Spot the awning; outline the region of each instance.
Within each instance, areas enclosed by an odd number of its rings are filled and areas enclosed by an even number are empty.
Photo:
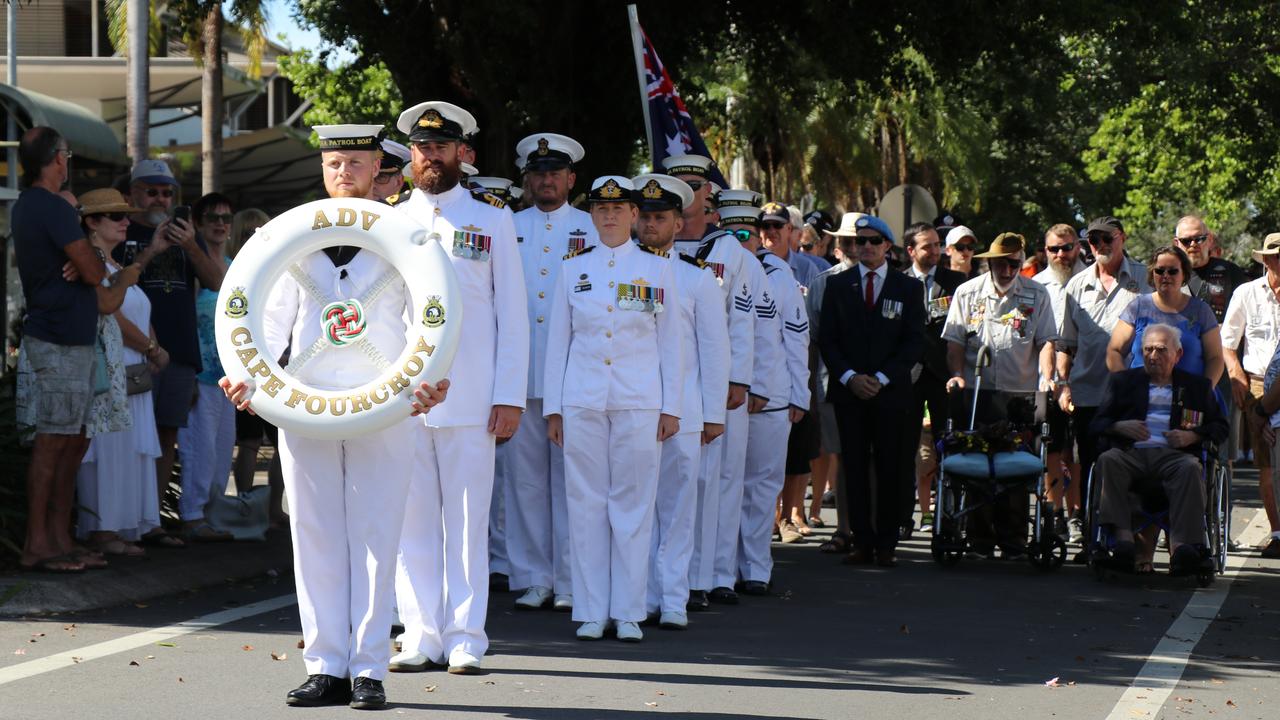
[[[282,126],[224,138],[222,185],[223,193],[232,199],[238,208],[257,207],[273,215],[313,199],[324,197],[319,151],[309,144],[309,133]],[[182,184],[184,198],[191,201],[199,197],[201,188],[200,144],[167,147],[164,152],[195,159],[190,166],[183,162]]]
[[[8,112],[13,113],[19,128],[25,129],[36,126],[47,126],[55,128],[67,141],[75,156],[113,166],[126,167],[130,164],[121,144],[109,125],[97,116],[78,105],[30,90],[23,89],[0,83],[0,101]]]

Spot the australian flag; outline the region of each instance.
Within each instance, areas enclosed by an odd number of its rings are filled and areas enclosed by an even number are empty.
[[[663,158],[684,154],[693,154],[711,157],[707,147],[693,121],[690,114],[648,37],[640,29],[649,117],[649,136],[655,172],[661,172]],[[724,189],[730,186],[714,163],[710,171],[710,179]]]

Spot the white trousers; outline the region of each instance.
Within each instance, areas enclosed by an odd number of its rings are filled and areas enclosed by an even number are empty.
[[[198,398],[189,415],[188,426],[178,431],[178,450],[182,468],[182,491],[179,503],[179,510],[182,521],[202,520],[212,493],[225,491],[232,464],[232,455],[236,440],[235,419],[235,408],[218,386],[197,382]]]
[[[490,504],[489,525],[489,568],[491,573],[510,574],[510,566],[506,544],[506,500],[507,490],[510,480],[510,441],[495,447],[495,455],[494,485]]]
[[[720,498],[720,475],[724,449],[724,438],[723,434],[713,442],[700,448],[700,465],[697,479],[696,506],[694,517],[694,525],[688,577],[689,587],[696,590],[708,591],[714,587],[714,571]]]
[[[516,434],[509,442],[506,525],[507,553],[510,564],[510,589],[517,590],[538,586],[552,588],[555,594],[571,593],[569,524],[565,496],[565,462],[562,450],[547,439],[547,429],[542,399],[530,399]]]
[[[745,470],[749,424],[747,402],[735,409],[727,411],[725,432],[720,441],[724,452],[720,467],[720,483],[718,501],[718,515],[715,534],[713,578],[709,589],[723,587],[732,588],[736,583],[740,525],[742,518],[743,494],[743,479]]]
[[[741,539],[739,551],[739,575],[745,581],[769,582],[773,565],[770,549],[778,498],[785,480],[785,464],[791,425],[787,410],[750,414],[742,504]]]
[[[296,588],[304,640],[303,658],[307,673],[347,677],[365,676],[380,680],[386,675],[391,652],[390,637],[395,561],[412,463],[408,459],[414,439],[408,423],[401,423],[387,430],[347,441],[315,440],[281,430],[279,434],[283,478],[289,504]]]
[[[489,645],[484,628],[488,602],[488,524],[495,458],[495,439],[484,426],[430,428],[420,425],[415,435],[416,462],[409,489],[395,577],[396,601],[405,630],[402,651],[423,653],[435,663],[444,663],[453,651],[462,650],[482,659]]]
[[[646,605],[649,612],[685,612],[689,593],[689,573],[697,514],[698,479],[701,466],[701,427],[696,431],[679,433],[662,443],[651,546],[651,560]]]
[[[573,620],[581,622],[613,620],[638,622],[644,620],[646,584],[661,447],[657,440],[658,410],[625,410],[602,412],[566,406],[563,417],[567,508],[574,520],[570,528],[572,551]]]

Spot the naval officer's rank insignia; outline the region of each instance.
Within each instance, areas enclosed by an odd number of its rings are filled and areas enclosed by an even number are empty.
[[[662,189],[659,183],[654,179],[649,180],[641,191],[642,197],[647,200],[660,200],[662,197]]]
[[[623,198],[623,191],[617,182],[613,179],[609,179],[602,185],[598,191],[599,197],[606,200],[616,200]]]
[[[536,153],[540,156],[546,156],[549,152],[549,141],[545,138],[540,138],[537,142],[537,148]]]
[[[454,256],[478,260],[488,260],[490,253],[492,241],[491,236],[482,234],[482,229],[477,227],[468,225],[454,232],[453,247],[452,252]]]
[[[224,311],[226,316],[233,319],[237,319],[245,317],[248,312],[248,300],[243,287],[235,287],[226,302]]]
[[[617,303],[620,309],[657,313],[663,311],[664,292],[662,288],[651,287],[643,278],[633,280],[632,283],[619,283],[617,287]]]
[[[586,248],[587,235],[586,230],[578,229],[570,232],[568,237],[567,248],[568,253],[575,254]]]
[[[428,109],[419,119],[417,123],[419,127],[434,129],[438,129],[444,127],[444,120],[440,113],[434,109]]]

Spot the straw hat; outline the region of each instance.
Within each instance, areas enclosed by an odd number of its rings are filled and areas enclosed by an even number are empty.
[[[99,214],[116,212],[131,213],[141,212],[141,209],[132,206],[117,190],[110,188],[103,188],[90,191],[79,196],[81,217]]]

